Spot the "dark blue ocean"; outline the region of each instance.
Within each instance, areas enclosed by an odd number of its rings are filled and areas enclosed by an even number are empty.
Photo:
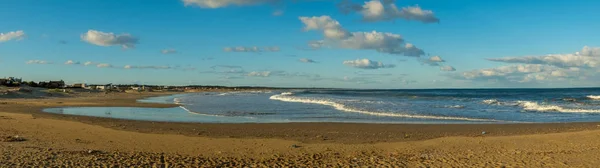
[[[438,89],[416,90],[296,90],[274,91],[233,92],[223,93],[196,93],[146,99],[141,102],[152,102],[175,103],[180,104],[181,108],[162,109],[140,108],[63,108],[47,109],[46,112],[140,120],[185,122],[232,123],[267,123],[290,122],[344,122],[367,123],[518,123],[541,122],[579,122],[600,121],[600,89],[592,88],[583,88],[579,89]]]

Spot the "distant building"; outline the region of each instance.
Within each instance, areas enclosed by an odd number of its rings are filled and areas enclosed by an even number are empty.
[[[75,83],[77,84],[73,84],[72,87],[75,88],[85,88],[88,86],[84,83]]]
[[[100,85],[95,87],[97,88],[95,89],[100,90],[106,90],[110,88],[110,86],[106,85]]]
[[[90,89],[99,90],[111,90],[117,88],[115,87],[111,84],[107,84],[105,85],[90,85],[89,87]]]

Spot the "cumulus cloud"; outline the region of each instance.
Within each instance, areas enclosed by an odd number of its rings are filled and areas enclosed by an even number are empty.
[[[84,63],[85,66],[94,65],[96,65],[96,63],[89,61],[88,61]]]
[[[456,71],[456,69],[454,67],[446,65],[447,66],[440,66],[440,70],[445,71]]]
[[[389,68],[393,68],[396,66],[393,64],[384,64],[380,62],[367,59],[359,59],[355,60],[352,60],[344,61],[343,64],[352,67],[362,69],[372,69]]]
[[[537,64],[543,64],[552,65],[560,67],[585,67],[592,68],[600,66],[600,59],[595,57],[583,56],[576,55],[570,54],[560,55],[536,56],[516,57],[492,58],[487,60],[497,62],[514,63]]]
[[[178,52],[174,49],[164,49],[160,51],[162,52],[160,53],[165,54],[174,54]]]
[[[426,59],[420,60],[422,64],[426,64],[432,66],[442,66],[441,62],[442,63],[446,61],[444,60],[439,56],[433,56],[428,59]]]
[[[573,54],[552,54],[544,56],[534,56],[514,57],[492,58],[486,60],[497,62],[513,63],[534,64],[539,64],[550,65],[560,67],[574,67],[591,68],[595,68],[600,67],[600,49],[586,46],[580,51]]]
[[[594,47],[584,46],[582,50],[580,52],[576,53],[577,55],[588,56],[600,56],[600,48],[598,47]]]
[[[64,63],[64,64],[69,65],[78,65],[82,64],[78,61],[69,60]]]
[[[139,39],[131,35],[126,33],[118,35],[117,35],[113,33],[107,33],[95,30],[87,30],[89,31],[81,35],[81,39],[86,42],[96,45],[101,46],[120,46],[124,49],[136,48],[135,47],[135,45],[138,44]]]
[[[301,62],[306,63],[315,63],[317,62],[311,59],[306,58],[302,58],[298,60]]]
[[[432,56],[434,57],[430,57],[428,60],[431,62],[446,62],[439,56]]]
[[[267,77],[271,76],[271,73],[273,72],[269,71],[254,71],[249,73],[248,72],[247,76],[256,77]]]
[[[27,64],[52,64],[52,62],[50,62],[42,60],[30,60],[25,63]]]
[[[399,19],[419,21],[425,23],[437,23],[440,21],[434,14],[431,10],[424,10],[419,6],[417,5],[398,8],[395,3],[395,0],[371,0],[366,2],[362,5],[354,3],[350,0],[343,0],[338,4],[338,8],[344,13],[348,13],[357,12],[363,16],[363,21],[371,22],[384,21],[391,21]]]
[[[138,66],[130,65],[126,65],[125,67],[124,65],[124,69],[172,69],[172,67],[168,66]]]
[[[248,6],[261,4],[270,3],[275,3],[282,2],[282,0],[182,0],[185,6],[197,6],[203,8],[221,8],[231,6]]]
[[[223,51],[228,52],[276,52],[280,51],[280,48],[275,46],[276,47],[266,47],[262,48],[254,46],[255,47],[227,47],[223,48]]]
[[[577,68],[563,68],[554,66],[537,64],[521,64],[517,65],[512,65],[504,66],[493,68],[481,69],[464,72],[454,78],[463,79],[477,81],[492,81],[496,82],[519,83],[535,82],[546,81],[554,81],[579,78],[581,75],[585,75]]]
[[[340,48],[363,50],[373,50],[384,53],[399,55],[418,57],[425,54],[424,51],[409,43],[405,43],[405,40],[400,35],[391,33],[386,33],[374,31],[368,32],[350,32],[344,29],[339,22],[333,19],[329,16],[315,16],[311,17],[299,17],[300,21],[304,24],[304,30],[307,31],[315,30],[323,33],[325,40],[309,43],[309,46],[314,49],[320,48],[324,45],[327,45]]]
[[[103,63],[99,64],[98,63],[96,67],[101,68],[112,68],[113,66],[114,65]]]
[[[514,64],[493,68],[481,69],[464,72],[458,75],[452,76],[455,78],[476,81],[487,81],[513,83],[544,83],[549,84],[553,82],[570,81],[578,81],[578,83],[592,82],[594,81],[586,81],[598,77],[597,73],[600,69],[600,58],[598,54],[599,48],[585,46],[581,51],[569,54],[553,54],[542,56],[505,57],[501,58],[489,58],[490,61]]]
[[[5,42],[11,40],[20,40],[24,38],[25,36],[25,35],[24,31],[20,30],[16,31],[15,31],[4,33],[0,33],[0,42]]]

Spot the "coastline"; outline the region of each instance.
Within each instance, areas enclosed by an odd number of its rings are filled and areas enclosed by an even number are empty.
[[[600,123],[498,124],[373,124],[351,123],[288,123],[266,124],[216,124],[137,121],[94,117],[55,114],[42,112],[43,108],[62,107],[134,107],[169,108],[179,106],[172,104],[140,103],[138,99],[156,96],[163,96],[177,93],[111,93],[106,95],[95,94],[65,98],[25,99],[0,99],[0,137],[20,135],[28,140],[24,142],[0,142],[0,152],[6,155],[0,161],[0,165],[35,164],[42,166],[63,165],[71,159],[72,165],[83,164],[101,165],[112,164],[121,165],[127,163],[135,165],[172,165],[236,166],[256,164],[266,166],[304,165],[309,166],[370,165],[392,165],[404,167],[427,166],[440,167],[455,166],[514,166],[518,167],[529,166],[592,166],[600,163],[599,153],[594,151],[600,148]],[[49,156],[54,156],[55,160],[43,160]]]
[[[366,143],[413,141],[432,139],[451,136],[472,137],[480,137],[482,132],[486,132],[486,136],[502,136],[572,132],[587,130],[600,130],[599,122],[544,123],[484,123],[454,124],[376,123],[309,122],[273,123],[205,123],[183,122],[165,122],[121,119],[100,117],[69,115],[43,112],[42,110],[48,108],[73,107],[130,107],[153,108],[168,108],[181,107],[174,103],[151,103],[137,101],[142,99],[154,97],[172,96],[182,94],[178,92],[147,92],[142,94],[120,93],[113,93],[102,96],[78,96],[70,98],[30,99],[0,99],[0,102],[5,102],[0,112],[8,111],[14,113],[30,114],[35,118],[42,118],[81,122],[113,129],[146,133],[175,134],[190,136],[195,136],[219,138],[270,138],[292,140],[308,143],[326,143],[330,142],[355,144]]]

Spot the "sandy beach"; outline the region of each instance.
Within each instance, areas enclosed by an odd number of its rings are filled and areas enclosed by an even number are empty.
[[[100,166],[179,167],[345,167],[368,166],[395,167],[594,167],[600,163],[600,123],[507,124],[452,124],[448,125],[402,124],[299,123],[271,124],[216,124],[133,121],[103,118],[61,115],[41,112],[46,107],[140,107],[169,108],[177,105],[140,103],[135,100],[147,97],[166,95],[175,93],[83,93],[65,97],[37,98],[0,98],[0,167],[44,166],[49,167],[66,165],[78,167]]]

